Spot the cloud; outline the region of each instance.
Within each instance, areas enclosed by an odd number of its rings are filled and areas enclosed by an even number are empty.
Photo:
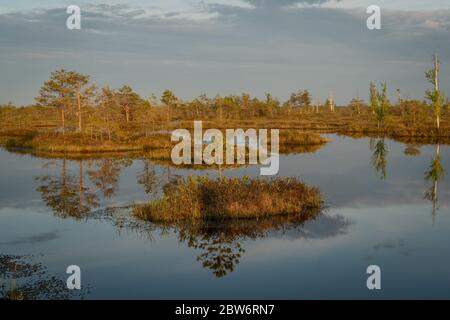
[[[90,73],[102,83],[117,85],[127,82],[135,86],[140,93],[146,95],[169,86],[183,97],[190,98],[202,93],[215,94],[239,93],[243,91],[262,96],[270,90],[282,100],[299,87],[311,88],[313,94],[323,98],[333,91],[339,103],[346,103],[357,91],[364,92],[367,82],[386,80],[394,86],[402,88],[405,95],[418,93],[423,84],[423,71],[431,53],[437,50],[441,53],[443,65],[450,54],[449,35],[450,11],[413,11],[383,10],[381,31],[368,31],[365,25],[366,15],[365,10],[321,7],[293,7],[298,1],[264,1],[248,0],[227,5],[222,1],[193,2],[189,7],[165,7],[162,2],[155,2],[153,6],[117,4],[91,4],[82,8],[82,31],[70,31],[65,28],[66,8],[57,8],[5,13],[0,15],[0,36],[2,43],[0,50],[0,66],[8,81],[0,79],[0,103],[10,101],[31,101],[39,86],[51,70],[62,67],[71,68]],[[308,3],[325,4],[325,1],[307,1]],[[443,78],[444,86],[449,79]]]
[[[325,3],[333,1],[334,0],[245,0],[249,3],[255,7],[276,8],[280,8],[287,7],[299,4],[300,5],[311,5],[309,6],[317,5],[321,5]],[[336,1],[340,1],[342,0],[338,0]]]
[[[136,18],[145,14],[147,10],[141,9],[135,9],[126,4],[118,4],[114,5],[104,4],[93,4],[88,6],[89,10],[88,12],[92,13],[95,12],[111,18],[122,18],[131,19]]]
[[[61,237],[61,234],[56,230],[48,232],[39,234],[27,237],[19,238],[15,240],[0,243],[0,244],[5,245],[16,245],[33,244],[51,241],[57,239]]]

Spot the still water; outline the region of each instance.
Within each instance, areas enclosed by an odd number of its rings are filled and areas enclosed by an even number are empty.
[[[136,221],[130,217],[130,205],[159,196],[162,186],[170,180],[189,175],[257,176],[260,168],[253,166],[222,170],[198,170],[178,168],[140,158],[131,160],[112,158],[89,160],[49,159],[0,151],[0,296],[12,288],[30,292],[28,297],[40,298],[107,299],[111,298],[174,299],[234,299],[383,298],[450,298],[450,179],[442,174],[442,170],[450,171],[450,147],[446,145],[407,145],[387,139],[357,139],[329,135],[330,142],[316,152],[284,155],[280,157],[280,176],[297,177],[306,183],[321,189],[327,208],[316,220],[298,222],[275,220],[252,221],[190,228],[163,226]],[[70,265],[79,265],[82,271],[82,292],[65,292],[66,269]],[[373,264],[381,266],[381,290],[369,291],[366,286],[366,268]]]

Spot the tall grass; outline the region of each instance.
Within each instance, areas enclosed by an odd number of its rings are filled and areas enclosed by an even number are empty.
[[[309,210],[320,210],[322,203],[320,192],[317,188],[309,187],[294,178],[276,178],[269,180],[242,178],[227,178],[211,179],[207,177],[190,177],[186,179],[180,179],[166,186],[162,198],[143,205],[135,205],[134,214],[139,218],[155,222],[196,220],[201,219],[214,220],[260,218],[279,215],[296,215],[300,216]]]
[[[42,153],[85,154],[120,152],[142,152],[154,155],[158,159],[170,159],[170,151],[176,143],[171,141],[170,134],[165,134],[157,133],[145,136],[138,134],[131,135],[125,138],[109,140],[104,136],[91,136],[85,133],[65,133],[67,134],[32,131],[10,131],[4,136],[0,136],[0,144],[9,150],[27,149]],[[291,150],[294,147],[302,147],[320,145],[324,145],[327,141],[318,134],[302,132],[290,130],[281,130],[280,135],[280,153],[287,149]],[[226,147],[224,138],[224,151]]]

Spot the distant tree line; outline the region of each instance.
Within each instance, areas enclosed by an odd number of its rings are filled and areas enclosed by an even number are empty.
[[[321,121],[326,121],[330,113],[346,110],[355,116],[354,121],[360,116],[375,122],[378,129],[382,129],[390,115],[400,116],[404,123],[415,125],[431,110],[435,119],[435,128],[439,129],[443,112],[448,112],[449,104],[439,86],[439,77],[440,67],[437,55],[433,59],[433,68],[425,73],[426,79],[432,84],[432,88],[426,92],[424,101],[402,99],[400,90],[397,89],[398,101],[393,105],[388,98],[388,86],[384,81],[379,88],[370,82],[368,103],[359,97],[353,98],[347,106],[335,109],[332,96],[322,103],[312,97],[308,90],[302,89],[292,93],[285,102],[281,102],[269,93],[262,99],[246,94],[209,97],[203,94],[191,100],[182,100],[167,88],[159,98],[153,94],[147,98],[143,98],[127,85],[115,89],[108,87],[99,88],[91,82],[90,76],[62,69],[52,72],[48,80],[43,83],[34,105],[17,108],[11,103],[0,106],[0,118],[3,128],[11,127],[29,130],[31,123],[36,128],[49,129],[64,134],[68,132],[79,132],[94,135],[101,134],[102,139],[110,140],[121,134],[129,135],[130,129],[139,129],[147,135],[153,131],[170,128],[173,121],[198,119],[219,121],[267,119],[288,120],[299,119],[306,114],[319,114]]]

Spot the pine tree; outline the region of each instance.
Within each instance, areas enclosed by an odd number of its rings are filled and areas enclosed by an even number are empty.
[[[176,104],[178,100],[177,98],[171,90],[166,89],[163,93],[161,97],[161,102],[166,106],[167,110],[167,122],[170,123],[171,121],[172,115],[172,111]]]
[[[95,93],[95,86],[89,86],[89,76],[72,71],[66,71],[64,68],[51,73],[49,80],[44,83],[40,90],[40,94],[36,99],[36,100],[40,106],[49,106],[57,108],[60,114],[63,134],[65,132],[66,124],[66,113],[68,113],[72,107],[76,107],[76,113],[78,120],[78,130],[82,131],[82,112],[83,106]]]
[[[122,109],[122,113],[125,115],[125,119],[127,124],[131,121],[132,113],[134,113],[138,105],[141,101],[141,99],[137,93],[135,93],[131,87],[126,84],[119,89],[115,93],[117,100]]]

